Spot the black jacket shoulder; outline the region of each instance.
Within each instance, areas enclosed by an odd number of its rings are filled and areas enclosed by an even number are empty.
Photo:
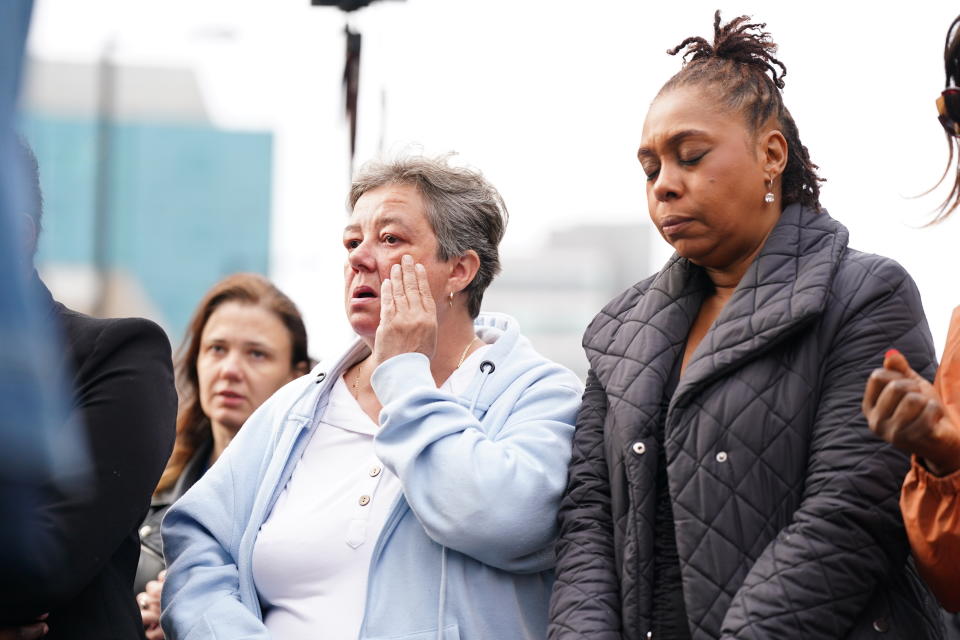
[[[143,638],[139,612],[133,597],[133,583],[139,549],[138,528],[149,507],[150,498],[172,449],[177,405],[170,344],[163,330],[155,323],[142,318],[96,319],[52,302],[51,310],[61,327],[65,350],[63,363],[72,374],[73,397],[71,419],[83,425],[86,437],[89,486],[81,487],[50,483],[42,488],[36,522],[31,525],[39,540],[47,540],[49,552],[31,566],[32,575],[19,593],[10,595],[0,609],[0,620],[17,620],[48,612],[49,638]]]

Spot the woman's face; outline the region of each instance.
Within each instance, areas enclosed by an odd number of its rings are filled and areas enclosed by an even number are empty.
[[[453,262],[444,262],[437,259],[438,241],[427,218],[424,201],[416,188],[410,185],[390,184],[371,190],[358,199],[344,232],[343,241],[347,256],[344,269],[345,285],[345,305],[347,317],[354,331],[362,337],[373,338],[379,325],[381,283],[389,277],[391,266],[399,263],[403,255],[408,254],[425,267],[431,291],[440,313],[445,309],[444,300],[449,279],[453,269]]]
[[[769,135],[755,135],[748,128],[742,114],[714,105],[716,97],[695,87],[679,87],[659,96],[651,106],[644,125],[638,157],[647,176],[646,191],[650,217],[663,237],[682,256],[704,267],[722,269],[753,253],[762,243],[779,218],[780,203],[766,204],[767,177],[779,175],[768,156]]]
[[[297,371],[291,367],[292,343],[290,333],[276,314],[260,306],[229,300],[217,307],[207,320],[201,335],[199,352],[196,363],[201,407],[205,415],[214,423],[236,432],[253,412],[275,391],[298,375]]]

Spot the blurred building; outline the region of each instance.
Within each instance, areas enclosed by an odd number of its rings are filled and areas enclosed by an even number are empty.
[[[77,63],[33,58],[28,62],[25,78],[21,130],[36,152],[45,200],[44,227],[37,260],[42,275],[58,299],[77,310],[104,315],[139,315],[152,318],[166,328],[175,344],[179,341],[193,307],[208,287],[224,275],[238,271],[268,272],[273,137],[270,131],[229,131],[212,125],[195,72],[188,68],[140,67],[110,63]]]
[[[484,298],[484,310],[505,312],[519,321],[522,330],[542,354],[568,367],[585,380],[588,365],[581,346],[582,335],[588,324],[605,304],[628,287],[651,274],[649,249],[650,227],[638,225],[585,225],[554,232],[542,248],[530,254],[509,253],[502,256],[503,271],[491,286]]]

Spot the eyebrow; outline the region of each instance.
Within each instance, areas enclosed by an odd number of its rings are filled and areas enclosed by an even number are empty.
[[[409,228],[401,219],[395,216],[388,215],[375,219],[376,224],[381,227],[387,226],[393,224],[405,229]],[[355,232],[360,230],[360,225],[356,223],[351,223],[344,227],[344,233]]]
[[[274,348],[265,343],[254,340],[242,341],[241,346],[257,348],[264,350],[271,350]],[[224,343],[231,342],[227,338],[215,335],[206,340],[206,344],[217,343]]]
[[[694,129],[686,129],[677,132],[668,137],[665,142],[665,146],[675,146],[687,138],[708,135],[705,131]],[[637,154],[638,158],[649,157],[655,157],[656,155],[650,148],[641,146],[638,150]]]

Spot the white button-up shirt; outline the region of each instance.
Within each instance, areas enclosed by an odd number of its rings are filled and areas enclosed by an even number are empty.
[[[325,412],[288,483],[258,535],[253,554],[253,574],[259,597],[266,610],[265,623],[272,636],[289,640],[356,640],[363,619],[369,566],[374,546],[397,497],[402,491],[399,479],[378,461],[372,443],[379,426],[367,417],[341,377],[334,383]],[[453,373],[441,388],[455,394],[467,387],[487,347],[481,347]]]

